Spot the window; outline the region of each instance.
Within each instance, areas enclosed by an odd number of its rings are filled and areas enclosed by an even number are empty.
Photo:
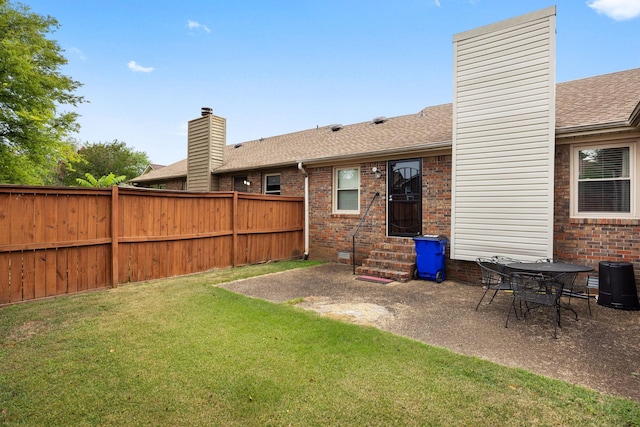
[[[250,184],[246,176],[238,176],[233,178],[233,191],[242,192],[248,192],[249,190],[249,186]]]
[[[265,175],[264,180],[264,194],[268,194],[279,195],[281,194],[280,179],[280,174],[273,174],[271,175]]]
[[[342,213],[358,213],[359,209],[359,168],[355,167],[349,168],[336,168],[334,172],[334,211]]]
[[[575,147],[574,152],[574,162],[578,165],[574,169],[574,175],[577,179],[574,200],[574,212],[581,217],[588,213],[592,216],[609,216],[624,217],[634,213],[634,186],[633,181],[635,161],[634,148],[631,144],[591,147]]]

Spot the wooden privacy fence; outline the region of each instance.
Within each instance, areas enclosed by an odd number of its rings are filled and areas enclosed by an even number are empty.
[[[0,186],[0,305],[52,296],[115,286],[119,284],[205,271],[211,268],[233,266],[300,257],[304,250],[303,198],[259,195],[233,192],[205,193],[189,193],[121,188],[97,189],[9,186]]]

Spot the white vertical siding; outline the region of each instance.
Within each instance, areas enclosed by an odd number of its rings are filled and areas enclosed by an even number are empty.
[[[455,259],[470,260],[483,256],[502,255],[525,259],[553,256],[553,198],[555,119],[555,6],[454,36],[454,86],[452,216],[451,257]]]
[[[212,115],[207,115],[188,122],[188,140],[187,181],[187,190],[195,192],[207,192],[217,190],[216,185],[218,180],[213,180],[211,174],[212,170],[222,165],[224,149],[226,142],[226,120],[222,118]]]

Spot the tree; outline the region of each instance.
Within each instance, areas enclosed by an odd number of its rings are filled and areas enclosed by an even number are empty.
[[[129,179],[139,176],[150,162],[146,153],[136,151],[129,147],[123,142],[116,140],[110,143],[100,142],[86,145],[82,147],[77,151],[78,157],[67,162],[61,165],[60,179],[60,183],[64,185],[77,185],[79,179],[83,179],[87,173],[95,177],[103,177],[113,173],[116,176],[124,176]]]
[[[0,0],[0,183],[37,184],[48,183],[59,161],[74,153],[68,141],[70,134],[78,129],[76,113],[58,111],[63,106],[76,106],[85,100],[73,94],[82,84],[62,74],[58,68],[67,63],[57,42],[45,37],[59,27],[57,20],[49,16],[43,16],[30,12],[29,7],[6,0]]]
[[[116,176],[112,173],[108,174],[110,175],[103,176],[97,179],[89,173],[85,174],[86,179],[78,178],[76,180],[79,185],[83,187],[101,188],[114,186],[126,180],[125,176]]]

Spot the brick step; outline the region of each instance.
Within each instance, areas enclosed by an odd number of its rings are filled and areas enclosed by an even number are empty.
[[[373,250],[369,254],[368,258],[364,260],[362,266],[356,268],[356,273],[360,274],[389,279],[402,282],[410,281],[413,277],[415,272],[415,245],[412,239],[394,238],[389,238],[384,241],[376,243]]]
[[[395,252],[410,253],[415,254],[415,245],[412,240],[410,244],[403,240],[394,242],[384,241],[386,242],[380,242],[375,245],[375,249],[383,251]]]
[[[383,258],[375,258],[371,257],[366,260],[364,264],[368,267],[390,270],[394,270],[398,271],[411,273],[415,268],[415,258],[411,261],[399,261],[395,259]]]
[[[383,259],[394,260],[398,261],[415,263],[416,256],[415,252],[411,253],[403,252],[397,252],[375,249],[370,252],[369,257],[371,259]]]
[[[369,275],[375,277],[379,277],[389,279],[400,282],[407,282],[413,278],[413,274],[411,273],[385,269],[364,266],[356,267],[356,274],[363,275]]]

